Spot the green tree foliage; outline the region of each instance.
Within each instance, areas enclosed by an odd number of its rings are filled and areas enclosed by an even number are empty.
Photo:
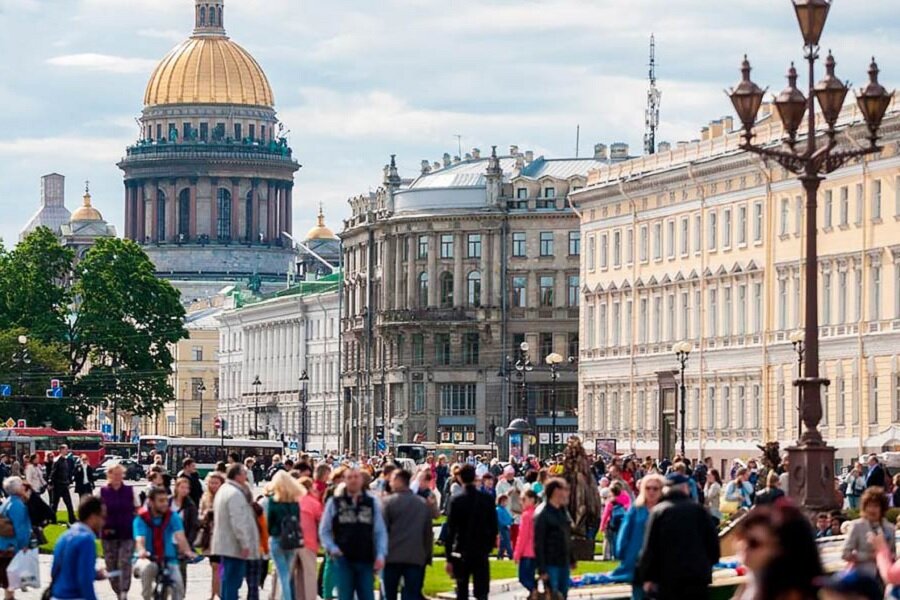
[[[68,410],[66,399],[46,398],[46,391],[50,386],[50,380],[61,377],[66,371],[68,363],[66,346],[57,342],[46,342],[30,336],[24,346],[18,340],[20,335],[27,335],[27,330],[20,328],[0,331],[0,383],[11,385],[12,393],[10,397],[0,397],[0,422],[9,419],[26,419],[29,426],[40,426],[49,421],[62,430],[78,426],[76,415]],[[62,382],[65,387],[66,382],[64,378]]]

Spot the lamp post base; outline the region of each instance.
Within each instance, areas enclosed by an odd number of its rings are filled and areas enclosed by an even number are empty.
[[[810,510],[819,511],[840,508],[839,502],[835,488],[834,469],[835,448],[823,445],[821,446],[794,446],[787,448],[789,464],[789,481],[787,493],[799,506]]]

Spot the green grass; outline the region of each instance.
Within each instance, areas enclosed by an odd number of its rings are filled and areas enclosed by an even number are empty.
[[[39,546],[39,552],[48,554],[52,553],[55,546],[59,538],[69,527],[62,523],[68,523],[67,513],[64,510],[57,513],[57,520],[61,523],[56,525],[51,524],[44,528],[44,534],[47,539],[47,543]],[[99,539],[96,542],[98,557],[102,555],[102,549]]]
[[[433,597],[440,593],[452,591],[455,587],[455,582],[445,571],[446,561],[440,558],[426,569],[425,582],[423,592],[426,597]],[[492,560],[490,563],[491,581],[507,579],[516,579],[518,574],[516,563],[510,560],[498,561]],[[589,562],[579,562],[573,574],[605,572],[612,570],[619,563],[608,561],[591,561]]]

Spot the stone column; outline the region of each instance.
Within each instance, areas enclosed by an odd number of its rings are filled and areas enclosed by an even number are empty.
[[[293,182],[287,184],[286,204],[284,230],[288,233],[292,233],[292,222],[293,208],[292,203],[293,201],[292,196]]]
[[[251,183],[252,195],[252,199],[251,203],[252,209],[252,221],[249,228],[252,242],[257,242],[259,238],[260,207],[261,203],[258,197],[258,179],[253,179]]]
[[[198,234],[197,217],[197,178],[193,176],[190,180],[190,224],[189,235],[191,240],[195,240]]]
[[[411,234],[407,236],[406,242],[408,250],[407,269],[407,308],[415,308],[417,304],[418,274],[416,267],[416,235]]]
[[[177,240],[176,226],[177,208],[177,180],[173,178],[170,182],[167,200],[166,217],[166,240]]]
[[[392,308],[392,285],[397,278],[394,272],[393,249],[395,243],[396,237],[391,236],[383,238],[382,242],[384,250],[382,255],[381,266],[381,306],[382,310],[388,310]]]
[[[139,243],[143,244],[146,236],[146,230],[145,215],[146,211],[144,189],[144,182],[140,180],[133,182],[133,197],[135,201],[136,214],[135,227],[135,238]]]
[[[406,241],[403,237],[398,235],[394,239],[394,258],[395,262],[394,267],[394,287],[393,302],[390,308],[395,309],[400,308],[404,301],[402,294],[402,259],[404,252]]]
[[[265,201],[267,209],[266,232],[266,241],[271,242],[273,238],[273,232],[275,228],[274,217],[274,207],[275,184],[275,180],[268,180],[267,184]]]
[[[134,239],[134,233],[132,228],[133,210],[133,187],[132,183],[128,181],[124,181],[125,197],[125,206],[124,237],[127,239]]]
[[[502,236],[499,230],[493,234],[492,255],[492,260],[490,264],[490,278],[492,282],[492,295],[491,304],[498,307],[502,305],[501,293],[503,289],[503,282],[501,282],[502,272],[501,266],[502,248],[501,250]]]
[[[438,236],[430,233],[428,243],[429,247],[428,252],[428,266],[427,270],[428,276],[428,307],[434,307],[438,305],[439,285],[438,278],[437,257],[439,250]]]
[[[482,233],[482,257],[480,262],[481,282],[481,304],[485,306],[494,305],[492,294],[493,286],[492,259],[493,248],[492,243],[493,233],[486,231]]]
[[[210,223],[208,235],[211,241],[217,241],[218,225],[218,180],[215,178],[210,178],[209,182],[210,196]]]
[[[240,232],[241,232],[240,223],[241,219],[240,206],[240,178],[231,178],[231,238],[235,241],[239,241],[241,237]]]
[[[453,307],[459,307],[465,305],[464,294],[466,287],[466,275],[464,271],[463,264],[464,238],[462,233],[458,232],[454,234],[454,266],[453,277],[454,281],[453,294]]]
[[[159,199],[159,191],[158,182],[154,181],[151,196],[149,203],[150,211],[149,219],[150,229],[150,237],[153,242],[157,241],[158,237],[158,222],[157,218],[158,211],[157,206]],[[147,220],[145,216],[145,224]]]

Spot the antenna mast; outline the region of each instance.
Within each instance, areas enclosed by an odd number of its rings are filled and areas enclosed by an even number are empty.
[[[650,38],[649,81],[649,86],[647,94],[647,107],[645,112],[644,154],[655,154],[656,142],[656,135],[659,124],[659,110],[661,93],[656,86],[655,61],[655,39],[652,33]]]

